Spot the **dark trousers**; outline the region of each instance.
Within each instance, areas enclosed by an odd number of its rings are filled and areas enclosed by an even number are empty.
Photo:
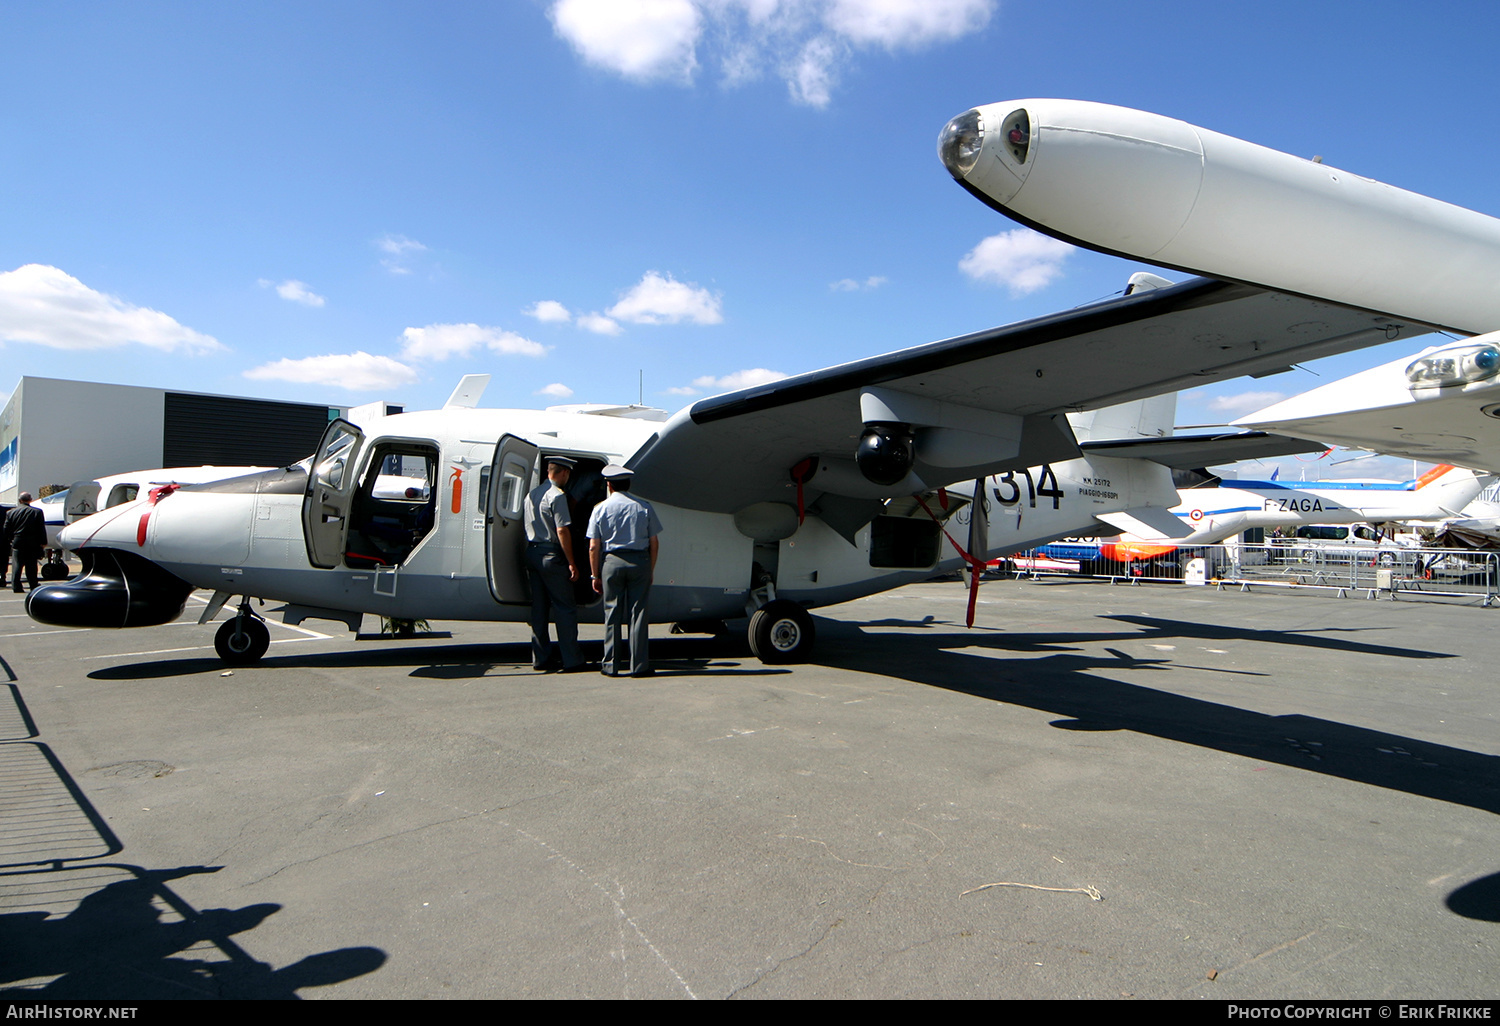
[[[533,666],[541,668],[551,657],[553,647],[549,635],[549,622],[556,620],[558,644],[564,669],[584,662],[577,641],[577,613],[568,562],[559,548],[528,543],[526,559],[532,607],[531,617]]]
[[[33,591],[38,585],[38,566],[41,556],[39,551],[27,549],[25,550],[12,550],[10,563],[11,567],[11,579],[13,583],[13,591],[19,593],[23,591],[21,581],[23,569],[28,581],[29,586]]]
[[[604,557],[602,591],[605,604],[605,626],[603,671],[617,675],[642,673],[649,669],[647,603],[651,582],[651,567],[649,550],[610,552]],[[621,632],[629,626],[629,668],[625,669],[623,647],[620,640]]]

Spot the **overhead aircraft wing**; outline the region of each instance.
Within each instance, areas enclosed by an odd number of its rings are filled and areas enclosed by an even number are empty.
[[[1079,447],[1087,455],[1147,459],[1170,468],[1182,470],[1327,450],[1328,446],[1320,442],[1259,431],[1246,431],[1201,435],[1175,435],[1166,437],[1082,442]]]
[[[733,513],[759,501],[797,502],[796,467],[809,495],[828,493],[864,499],[913,491],[911,482],[932,487],[992,473],[1076,457],[1079,451],[1064,415],[1248,374],[1264,374],[1307,360],[1430,331],[1426,325],[1241,284],[1194,278],[1183,283],[800,375],[698,401],[675,415],[630,461],[641,496],[693,509]],[[917,429],[916,459],[909,478],[889,487],[862,481],[851,460],[871,409],[888,407]]]

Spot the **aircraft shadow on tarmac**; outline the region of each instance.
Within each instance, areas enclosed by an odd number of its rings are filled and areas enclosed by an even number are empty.
[[[48,746],[38,741],[36,727],[17,685],[6,684],[15,715],[7,708],[0,745],[0,794],[23,799],[3,824],[5,863],[0,864],[0,886],[8,912],[0,913],[0,997],[57,999],[298,998],[298,989],[338,983],[379,969],[388,956],[376,947],[354,947],[322,952],[277,970],[251,957],[232,937],[253,929],[282,907],[264,903],[237,909],[197,910],[168,886],[169,881],[195,874],[218,872],[218,867],[193,866],[161,871],[107,861],[125,847]]]
[[[262,658],[256,668],[326,668],[413,667],[409,676],[436,679],[470,679],[482,676],[535,676],[529,642],[517,643],[417,646],[390,643],[335,652],[307,652]],[[653,638],[650,644],[651,662],[658,676],[756,676],[781,675],[793,672],[785,667],[764,666],[753,660],[742,637],[723,635]],[[89,679],[128,681],[224,672],[226,665],[216,658],[198,657],[149,661],[103,668],[88,673]],[[586,659],[596,661],[602,658],[602,641],[584,641],[580,646]]]
[[[1500,757],[1311,716],[1266,714],[1108,678],[1110,670],[1235,672],[1216,667],[1191,666],[1171,658],[1136,659],[1107,643],[1174,640],[1241,640],[1316,648],[1334,652],[1423,660],[1453,658],[1448,654],[1316,634],[1240,628],[1140,616],[1112,616],[1103,618],[1137,625],[1145,630],[1026,634],[970,630],[946,624],[923,634],[888,635],[863,629],[872,624],[819,620],[819,663],[891,677],[1059,715],[1052,725],[1060,729],[1092,731],[1125,730],[1500,814]],[[1500,873],[1468,882],[1446,900],[1451,911],[1475,920],[1500,921]],[[1106,658],[1080,649],[1084,644],[1105,645]],[[1337,633],[1361,633],[1369,629],[1355,628]]]

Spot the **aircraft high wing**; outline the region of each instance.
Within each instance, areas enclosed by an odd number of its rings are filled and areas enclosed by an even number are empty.
[[[1197,278],[1074,310],[817,371],[699,401],[675,415],[631,462],[641,492],[686,508],[730,513],[758,501],[788,501],[802,480],[803,492],[826,491],[846,497],[876,499],[1080,455],[1064,415],[1247,374],[1262,374],[1305,360],[1431,331],[1428,325],[1248,286]]]

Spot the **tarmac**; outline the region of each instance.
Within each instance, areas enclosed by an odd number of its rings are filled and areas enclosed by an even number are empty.
[[[261,665],[228,671],[216,659],[197,595],[181,623],[130,631],[65,631],[32,623],[9,591],[0,593],[0,991],[10,998],[1465,998],[1500,997],[1500,610],[1464,605],[1059,581],[986,583],[975,628],[965,629],[962,585],[931,582],[817,612],[816,663],[763,667],[741,637],[671,636],[655,628],[653,679],[533,673],[524,625],[441,623],[419,639],[356,640],[337,624],[271,625],[273,646]]]

